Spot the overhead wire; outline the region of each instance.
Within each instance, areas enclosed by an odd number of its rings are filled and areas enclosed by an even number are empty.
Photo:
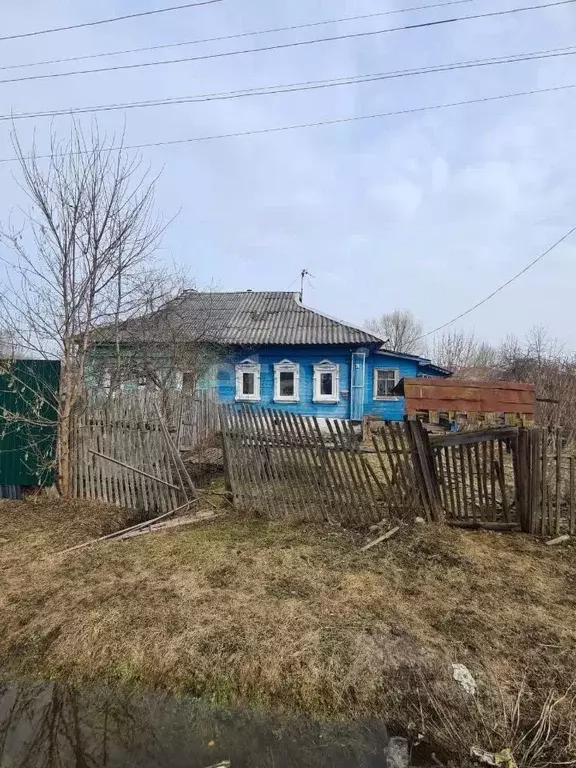
[[[554,0],[548,3],[490,12],[486,13],[435,20],[377,30],[371,30],[308,40],[303,40],[255,48],[221,52],[183,58],[121,65],[84,70],[74,70],[65,72],[30,75],[23,77],[0,80],[0,84],[16,83],[91,74],[137,69],[234,56],[313,45],[320,43],[331,42],[347,39],[358,39],[387,33],[427,28],[467,21],[498,17],[548,8],[574,4],[576,0]]]
[[[519,272],[502,284],[488,295],[468,309],[445,323],[419,337],[415,342],[435,334],[444,329],[468,315],[486,303],[527,272],[546,257],[551,252],[576,232],[576,226],[574,226],[542,253],[534,259]]]
[[[479,98],[419,107],[407,108],[393,111],[362,115],[274,127],[234,132],[230,133],[142,143],[107,148],[101,151],[109,152],[180,145],[248,136],[269,134],[320,127],[372,120],[395,116],[413,114],[468,105],[492,102],[538,94],[564,91],[576,88],[576,83],[498,95]],[[31,156],[22,159],[33,159],[38,160],[71,155],[87,154],[85,152],[59,153]],[[0,163],[16,162],[21,158],[14,157],[0,159]]]
[[[242,38],[298,30],[315,27],[369,19],[391,15],[439,8],[473,2],[477,0],[449,0],[425,5],[414,6],[372,13],[338,18],[245,32],[164,44],[77,56],[18,64],[0,66],[0,71],[74,62],[106,57],[148,52],[173,48]]]
[[[0,115],[0,121],[34,119],[46,117],[70,116],[124,110],[209,102],[214,101],[289,93],[369,83],[405,77],[456,71],[465,69],[555,58],[576,55],[576,46],[513,54],[507,56],[482,58],[416,68],[317,80],[312,80],[241,89],[225,92],[214,92],[152,100],[106,104],[93,106]]]
[[[64,26],[55,27],[39,30],[0,36],[0,42],[11,40],[28,38],[60,32],[69,31],[82,28],[104,25],[121,21],[178,11],[195,7],[203,6],[222,2],[222,0],[197,0],[197,2],[139,12],[87,22]]]

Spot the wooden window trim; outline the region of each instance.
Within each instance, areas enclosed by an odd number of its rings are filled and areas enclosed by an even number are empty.
[[[337,404],[340,400],[340,368],[339,364],[335,364],[330,361],[324,361],[314,365],[313,386],[313,402],[320,403]],[[321,383],[321,373],[331,373],[333,377],[333,395],[322,395],[320,391]]]
[[[399,397],[395,395],[390,395],[378,396],[378,375],[379,371],[394,372],[394,386],[396,386],[400,379],[400,372],[398,368],[393,368],[380,366],[373,369],[373,400],[376,401],[392,402],[399,401]]]
[[[236,389],[235,400],[238,402],[259,402],[261,398],[260,393],[260,364],[247,360],[235,366],[236,382]],[[243,377],[243,373],[250,373],[254,374],[254,393],[249,395],[243,393],[242,389]]]
[[[293,403],[298,403],[300,400],[300,365],[287,360],[285,360],[274,365],[274,402]],[[280,385],[281,373],[293,373],[294,377],[294,394],[289,396],[283,396],[280,392]]]

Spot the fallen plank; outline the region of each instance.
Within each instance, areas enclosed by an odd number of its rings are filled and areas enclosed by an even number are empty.
[[[400,526],[396,526],[390,530],[386,533],[362,547],[360,551],[364,552],[377,545],[378,544],[391,538],[400,530]]]
[[[546,546],[552,546],[560,544],[566,542],[570,540],[570,535],[566,534],[565,534],[556,538],[546,541]]]
[[[120,536],[114,540],[123,541],[139,536],[151,533],[169,530],[187,525],[201,522],[210,521],[223,516],[225,513],[216,514],[212,513],[201,516],[189,517],[173,521],[169,521],[165,523],[161,523],[145,527],[134,531],[128,532]]]
[[[189,501],[179,507],[150,520],[95,539],[93,539],[65,550],[55,553],[55,555],[60,555],[65,554],[82,549],[94,544],[104,541],[112,540],[117,538],[123,534],[128,532],[147,527],[169,516],[174,515],[200,500],[201,499],[197,498]]]

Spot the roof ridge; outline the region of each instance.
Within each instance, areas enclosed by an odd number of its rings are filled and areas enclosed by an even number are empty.
[[[219,295],[272,295],[274,294],[298,296],[298,292],[292,291],[258,291],[249,289],[241,291],[200,291],[193,289],[186,289],[175,298],[196,295],[198,296]]]
[[[348,328],[361,332],[373,338],[374,342],[386,342],[382,337],[375,334],[371,331],[369,331],[362,327],[340,319],[305,305],[297,298],[300,294],[295,293],[295,299],[297,304],[307,310],[315,314],[337,323]]]

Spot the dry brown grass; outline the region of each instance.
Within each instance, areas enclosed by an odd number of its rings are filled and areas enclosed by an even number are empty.
[[[514,732],[504,722],[512,719],[519,690],[522,704],[514,726],[516,744],[537,723],[551,690],[563,694],[576,677],[576,549],[548,549],[527,536],[460,531],[431,525],[403,531],[394,539],[365,553],[359,553],[360,536],[335,527],[305,526],[225,519],[97,547],[62,557],[45,556],[125,523],[117,510],[44,500],[34,503],[0,502],[0,664],[15,673],[73,679],[123,679],[169,689],[184,689],[220,701],[240,700],[330,717],[379,716],[406,729],[411,722],[445,748],[460,754],[474,742],[483,747],[504,748]],[[465,698],[451,676],[451,661],[466,664],[481,683],[478,701]],[[553,709],[553,732],[568,743],[569,698]],[[551,756],[543,752],[538,762],[523,765],[546,765]]]

